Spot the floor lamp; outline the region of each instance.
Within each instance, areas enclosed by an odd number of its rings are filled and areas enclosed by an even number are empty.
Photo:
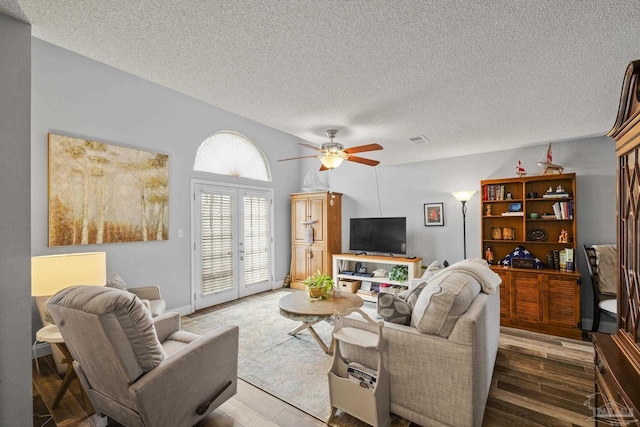
[[[464,255],[463,259],[466,259],[466,215],[467,209],[466,202],[474,195],[476,191],[459,191],[451,193],[456,199],[462,203],[463,225],[463,241]]]

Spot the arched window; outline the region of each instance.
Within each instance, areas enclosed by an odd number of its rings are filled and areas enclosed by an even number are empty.
[[[232,131],[221,131],[210,136],[201,144],[196,155],[194,170],[266,181],[271,181],[271,177],[269,167],[265,157],[262,152],[253,142],[243,135]]]

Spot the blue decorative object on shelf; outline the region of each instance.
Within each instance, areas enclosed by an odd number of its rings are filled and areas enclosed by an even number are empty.
[[[532,255],[527,249],[522,246],[517,246],[512,252],[506,255],[503,259],[498,262],[498,265],[511,266],[513,258],[519,258],[532,259],[534,263],[534,268],[539,269],[546,267],[540,260]]]

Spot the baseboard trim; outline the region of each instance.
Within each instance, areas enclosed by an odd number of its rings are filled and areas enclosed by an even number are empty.
[[[43,357],[51,354],[51,349],[49,344],[47,343],[38,343],[32,346],[32,359]]]
[[[181,315],[185,316],[193,313],[192,307],[189,305],[185,306],[170,309],[166,311],[174,312],[178,312]]]

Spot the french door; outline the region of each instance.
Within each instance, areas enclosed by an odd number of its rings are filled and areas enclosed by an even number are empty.
[[[193,270],[194,306],[195,310],[271,289],[273,281],[272,190],[197,182],[192,184],[193,192],[193,243],[194,255]]]

